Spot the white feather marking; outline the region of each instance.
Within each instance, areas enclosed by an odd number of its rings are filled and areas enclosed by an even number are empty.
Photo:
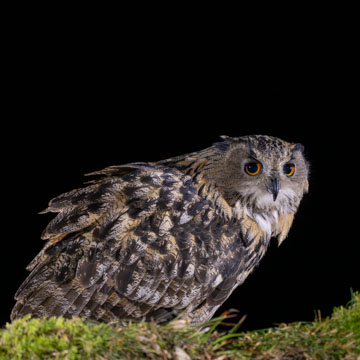
[[[254,218],[260,228],[270,236],[271,236],[272,228],[271,219],[267,216],[264,217],[258,214],[256,214],[255,213]]]
[[[216,278],[212,286],[215,287],[219,285],[223,280],[223,278],[220,273]]]
[[[173,226],[173,224],[169,216],[165,215],[159,227],[159,232],[158,232],[160,236],[162,236],[168,232]]]
[[[279,211],[275,210],[272,212],[274,222],[275,222],[276,225],[278,221],[278,212]]]
[[[181,216],[179,222],[179,224],[184,224],[186,223],[192,219],[192,215],[191,217],[187,212],[184,212]]]
[[[143,297],[148,294],[149,290],[147,287],[145,287],[139,286],[136,291],[136,298],[139,299]]]
[[[189,278],[189,277],[193,276],[195,268],[194,264],[190,263],[187,268],[184,275],[185,278]]]
[[[154,185],[160,186],[162,181],[161,180],[160,176],[156,173],[154,174],[150,174],[150,176],[152,179]]]

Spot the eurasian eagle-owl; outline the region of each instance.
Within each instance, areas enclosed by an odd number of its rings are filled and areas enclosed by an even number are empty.
[[[68,317],[78,316],[108,322],[126,323],[126,319],[152,318],[160,322],[179,316],[197,325],[211,318],[216,310],[246,278],[264,255],[272,237],[277,237],[279,245],[287,235],[302,197],[308,190],[308,167],[301,144],[289,143],[274,137],[257,135],[232,138],[223,136],[221,141],[204,150],[152,163],[134,163],[110,167],[91,174],[101,177],[90,182],[88,186],[65,193],[51,200],[45,212],[58,213],[43,232],[42,238],[48,242],[27,268],[31,273],[20,287],[15,296],[17,302],[10,316],[12,320],[30,313],[35,317],[52,315]]]

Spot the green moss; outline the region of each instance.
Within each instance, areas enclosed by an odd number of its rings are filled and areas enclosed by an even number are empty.
[[[299,322],[286,325],[286,324],[273,328],[251,332],[241,333],[231,345],[230,350],[236,352],[240,359],[242,354],[244,359],[248,359],[248,355],[261,359],[277,359],[282,357],[291,355],[297,359],[359,359],[360,351],[360,296],[357,292],[353,297],[348,306],[344,307],[335,308],[331,317],[321,320],[318,319],[311,323],[303,323]]]
[[[24,318],[16,321],[11,324],[7,324],[6,329],[1,331],[0,336],[0,359],[71,359],[90,358],[96,353],[101,354],[103,350],[107,347],[107,343],[113,336],[113,329],[105,324],[88,324],[79,319],[68,320],[54,317],[46,320],[36,319],[31,319],[28,315]]]
[[[286,356],[296,359],[358,359],[360,355],[360,294],[357,293],[346,307],[335,308],[331,317],[322,320],[318,319],[311,323],[294,323],[252,332],[238,332],[238,326],[226,333],[217,331],[216,327],[223,319],[214,319],[207,325],[206,330],[194,329],[179,321],[160,326],[155,323],[139,322],[130,323],[126,328],[120,329],[108,324],[88,322],[78,319],[67,320],[62,318],[32,319],[28,316],[7,325],[0,332],[0,359],[75,359],[165,359],[182,358],[178,353],[184,352],[194,359],[269,359],[280,359]]]

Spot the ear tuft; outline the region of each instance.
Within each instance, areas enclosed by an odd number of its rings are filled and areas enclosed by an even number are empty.
[[[220,138],[223,140],[232,140],[233,138],[229,136],[225,135],[220,135]]]
[[[295,143],[297,144],[292,144],[291,147],[291,151],[293,152],[297,151],[301,151],[302,154],[304,154],[304,146],[301,144],[299,143]]]

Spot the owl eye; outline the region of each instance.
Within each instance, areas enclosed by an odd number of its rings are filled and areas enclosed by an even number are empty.
[[[292,163],[288,163],[284,165],[283,170],[286,175],[286,176],[290,177],[294,174],[295,170],[295,165]]]
[[[261,164],[258,162],[249,162],[251,163],[247,163],[244,168],[246,173],[253,176],[258,174],[260,172],[261,168]]]

